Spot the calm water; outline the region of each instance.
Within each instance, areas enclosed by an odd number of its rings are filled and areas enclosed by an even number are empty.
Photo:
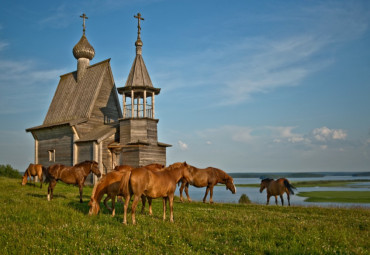
[[[237,191],[236,194],[232,194],[229,190],[226,190],[226,186],[223,185],[214,187],[214,191],[213,198],[214,202],[237,203],[242,194],[246,194],[253,203],[264,204],[267,202],[265,189],[262,194],[259,192],[259,188],[243,187],[237,187]],[[370,182],[362,182],[346,187],[316,187],[298,188],[294,191],[296,195],[300,192],[317,191],[370,191]],[[366,204],[360,203],[321,203],[305,202],[306,197],[301,197],[294,195],[290,196],[291,205],[316,206],[355,207],[366,207],[370,208],[370,203]],[[326,177],[314,178],[289,178],[290,182],[299,181],[308,181],[331,180],[348,180],[369,179],[369,177],[336,176],[324,176]],[[196,188],[192,186],[189,186],[189,194],[192,200],[197,201],[202,201],[206,188]],[[234,178],[234,184],[259,184],[261,180],[258,178]],[[270,199],[270,204],[275,204],[275,200],[273,196]],[[287,204],[286,194],[284,194],[284,203]],[[176,195],[179,196],[179,188],[177,188]],[[279,196],[278,198],[279,205],[281,203]],[[183,192],[184,199],[186,197],[185,192]],[[209,193],[207,197],[207,203],[209,200]]]

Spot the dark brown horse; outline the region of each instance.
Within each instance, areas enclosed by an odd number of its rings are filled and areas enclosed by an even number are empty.
[[[95,161],[85,161],[75,165],[71,167],[60,164],[54,164],[47,168],[46,174],[46,178],[50,181],[48,189],[48,200],[50,201],[53,197],[53,191],[56,184],[59,180],[67,184],[73,184],[79,186],[80,197],[80,201],[82,204],[82,195],[84,183],[88,175],[92,172],[98,177],[102,176],[98,167],[98,163]]]
[[[33,177],[33,182],[35,187],[35,178],[38,177],[40,182],[40,188],[42,188],[43,180],[43,172],[47,169],[40,164],[34,164],[30,163],[23,176],[22,181],[22,185],[25,185],[27,182],[29,177],[31,181],[31,177]]]
[[[275,180],[268,178],[261,180],[260,189],[260,194],[266,187],[267,195],[267,201],[266,205],[270,204],[269,203],[269,200],[271,196],[275,196],[275,201],[276,205],[278,204],[277,200],[277,196],[280,196],[282,205],[284,205],[284,203],[283,194],[286,193],[287,195],[288,203],[290,207],[290,194],[294,195],[294,193],[293,189],[297,189],[292,185],[291,185],[289,181],[285,178],[280,178],[275,181]]]
[[[103,202],[106,208],[112,212],[112,217],[116,216],[115,215],[115,196],[122,196],[126,195],[120,190],[121,179],[126,177],[124,176],[134,168],[125,164],[120,166],[116,166],[114,170],[103,177],[99,181],[94,187],[89,204],[90,208],[89,215],[95,215],[99,213],[100,207],[100,202],[105,193],[107,195]],[[164,165],[158,164],[151,164],[144,167],[153,171],[158,171],[164,168]],[[145,195],[142,198],[142,213],[144,211],[146,200]],[[107,203],[111,198],[112,202],[112,208],[109,207]],[[151,210],[151,202],[150,204],[150,212]]]
[[[190,173],[192,177],[192,181],[188,182],[182,178],[181,182],[182,182],[180,189],[180,201],[183,201],[182,193],[185,186],[185,192],[187,196],[188,201],[191,202],[190,195],[189,197],[188,190],[189,184],[194,186],[198,188],[203,187],[207,187],[205,195],[203,199],[204,204],[209,191],[210,193],[210,203],[213,203],[213,190],[214,186],[218,183],[225,184],[226,186],[226,190],[230,190],[234,195],[236,192],[236,188],[233,182],[233,178],[223,171],[216,168],[210,167],[203,169],[199,169],[190,165]]]
[[[166,217],[166,208],[167,200],[169,200],[170,210],[170,221],[173,222],[173,200],[176,187],[176,183],[180,181],[180,179],[184,178],[188,181],[190,180],[189,165],[185,162],[183,163],[175,163],[161,171],[151,171],[144,167],[133,169],[129,178],[123,178],[121,182],[121,188],[126,195],[124,209],[124,218],[123,223],[127,225],[127,210],[130,199],[130,194],[134,195],[132,206],[132,223],[136,224],[135,214],[137,205],[142,195],[146,195],[150,204],[151,199],[162,197],[163,199],[163,221]]]

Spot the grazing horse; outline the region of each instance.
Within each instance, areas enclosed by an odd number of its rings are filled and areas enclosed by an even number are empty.
[[[127,225],[127,210],[131,194],[134,195],[131,214],[132,214],[132,224],[136,224],[135,214],[137,205],[141,196],[145,195],[150,203],[151,199],[162,197],[163,199],[163,221],[166,217],[166,208],[167,200],[169,200],[170,212],[170,222],[173,222],[173,202],[176,185],[183,177],[188,181],[190,181],[189,165],[185,162],[183,163],[175,163],[166,168],[161,171],[153,171],[149,170],[144,167],[133,169],[128,179],[122,178],[121,185],[121,189],[125,194],[126,192],[124,208],[124,216],[123,223]]]
[[[116,216],[115,215],[115,196],[123,196],[125,195],[120,189],[121,178],[126,178],[125,176],[134,168],[125,164],[120,166],[116,166],[114,170],[103,177],[99,181],[94,187],[89,204],[90,208],[89,215],[95,215],[99,213],[100,207],[100,202],[105,193],[107,196],[104,200],[104,204],[107,209],[112,212],[112,217]],[[153,171],[158,171],[164,168],[164,165],[158,164],[151,164],[144,167]],[[146,200],[145,195],[142,198],[142,213],[144,211]],[[112,198],[112,209],[107,204],[108,200]],[[150,212],[151,210],[151,202],[150,204]]]
[[[84,183],[88,175],[92,172],[98,177],[102,176],[98,167],[98,163],[95,161],[85,161],[75,165],[71,167],[60,164],[54,164],[47,168],[46,175],[47,179],[50,181],[48,189],[48,202],[53,198],[53,191],[56,184],[59,180],[67,184],[73,184],[79,186],[80,198],[80,203],[82,203],[82,195]]]
[[[280,196],[282,205],[284,205],[284,203],[283,194],[286,193],[287,195],[288,203],[290,207],[290,194],[294,195],[294,193],[293,189],[296,189],[293,185],[292,186],[286,178],[280,178],[275,181],[275,180],[268,178],[266,178],[261,181],[260,188],[260,194],[266,187],[267,195],[267,201],[266,205],[270,204],[269,203],[269,200],[271,196],[275,196],[275,201],[276,205],[278,204],[277,199],[278,194]]]
[[[100,210],[100,202],[103,196],[107,193],[107,197],[104,200],[104,204],[106,208],[112,212],[112,217],[116,216],[115,215],[115,197],[119,195],[125,195],[120,193],[120,186],[121,180],[125,175],[129,174],[131,170],[123,170],[119,171],[114,171],[110,172],[101,178],[94,187],[89,204],[90,208],[89,215],[97,215]],[[112,209],[107,205],[107,201],[112,198]]]
[[[226,190],[230,190],[234,195],[236,192],[236,188],[233,182],[233,178],[221,170],[216,168],[210,167],[203,169],[199,169],[190,165],[190,173],[192,177],[192,181],[188,182],[182,178],[181,182],[182,182],[180,189],[180,201],[183,202],[182,192],[185,186],[185,192],[187,196],[188,201],[191,202],[190,195],[189,197],[188,190],[189,184],[194,186],[198,188],[203,187],[207,187],[205,195],[203,199],[204,204],[209,191],[210,193],[210,203],[213,203],[213,188],[217,183],[221,183],[226,185]]]
[[[33,177],[33,182],[35,187],[35,181],[36,175],[39,179],[40,183],[40,188],[42,188],[43,180],[43,172],[47,169],[40,164],[34,164],[30,163],[23,176],[22,183],[22,185],[25,185],[27,182],[29,177],[31,181],[31,177]]]

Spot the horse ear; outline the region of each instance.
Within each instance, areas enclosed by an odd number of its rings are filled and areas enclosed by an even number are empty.
[[[189,165],[185,162],[187,161],[184,161],[184,166],[188,166]]]

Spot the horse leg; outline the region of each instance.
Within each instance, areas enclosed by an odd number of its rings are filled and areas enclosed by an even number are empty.
[[[83,183],[81,184],[80,182],[79,187],[80,199],[80,203],[83,203],[82,197],[83,191]]]
[[[171,195],[168,196],[170,209],[170,222],[174,223],[172,222],[174,222],[173,211],[173,201],[174,197],[172,193]]]
[[[48,201],[51,201],[53,198],[53,191],[56,184],[57,183],[55,179],[53,180],[51,180],[49,184],[48,191]]]
[[[185,183],[183,182],[182,182],[179,190],[180,194],[180,202],[183,202],[183,195],[182,195],[184,187],[185,187]]]
[[[282,205],[283,207],[284,203],[283,195],[280,195]]]
[[[112,198],[110,197],[112,196],[108,195],[107,196],[104,200],[103,202],[106,208],[111,212],[112,212],[112,208],[109,206],[107,202],[110,201],[108,200]]]
[[[139,201],[140,197],[139,195],[135,195],[134,198],[132,205],[131,216],[132,214],[132,222],[134,226],[136,223],[135,212],[136,214],[136,208]]]
[[[206,198],[208,194],[210,188],[207,186],[205,195],[203,199],[203,203],[206,203]]]
[[[278,205],[277,196],[275,194],[275,204]]]
[[[213,187],[214,186],[210,187],[210,204],[211,204],[215,203],[213,201]]]
[[[290,206],[290,194],[287,192],[288,205]]]
[[[185,191],[188,201],[188,202],[192,202],[192,201],[190,197],[188,192],[189,184],[188,182],[185,186]]]
[[[148,199],[149,209],[149,215],[153,216],[151,215],[153,215],[152,208],[152,198],[148,198],[150,197],[146,198]]]
[[[42,188],[43,180],[43,175],[41,171],[41,175],[40,173],[38,176],[40,183],[40,190]]]
[[[127,225],[127,211],[129,203],[131,198],[130,199],[130,195],[126,195],[125,197],[124,210],[123,224]]]
[[[267,194],[267,201],[266,205],[269,205],[270,196],[271,195]]]
[[[146,197],[147,196],[142,195],[141,198],[142,204],[142,208],[141,213],[144,214],[145,212]],[[149,205],[149,211],[151,209],[151,205]],[[149,203],[149,198],[148,201]]]
[[[163,220],[167,219],[166,218],[166,206],[168,197],[163,197]]]
[[[116,196],[113,196],[112,199],[112,217],[116,216],[115,215],[115,206]]]

